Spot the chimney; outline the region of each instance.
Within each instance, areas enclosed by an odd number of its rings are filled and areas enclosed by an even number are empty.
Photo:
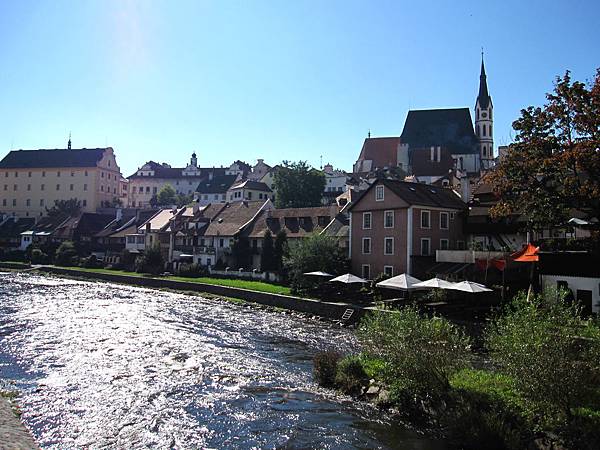
[[[464,176],[466,177],[461,178],[461,196],[462,200],[466,203],[468,203],[470,199],[470,185],[468,177]]]
[[[122,208],[117,208],[116,211],[116,220],[119,221],[122,219]]]

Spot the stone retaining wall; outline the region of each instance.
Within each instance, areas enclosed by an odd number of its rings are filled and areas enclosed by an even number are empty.
[[[361,306],[346,303],[328,302],[292,296],[262,292],[238,288],[195,282],[189,282],[148,277],[117,274],[90,272],[59,267],[43,266],[40,270],[60,275],[64,275],[129,284],[139,286],[155,288],[167,288],[186,291],[203,292],[219,296],[230,297],[273,307],[277,307],[310,314],[341,321],[346,310],[351,308],[354,312],[351,317],[344,323],[354,323],[363,316],[368,309]]]

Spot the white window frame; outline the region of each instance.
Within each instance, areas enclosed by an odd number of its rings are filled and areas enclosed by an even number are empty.
[[[394,275],[394,266],[388,265],[384,265],[383,270],[384,274],[386,274],[388,276],[393,277]],[[390,274],[386,273],[386,269],[390,269]]]
[[[389,229],[394,228],[395,222],[395,214],[393,210],[387,210],[385,211],[384,212],[384,228],[388,228]],[[391,226],[387,226],[387,217],[388,213],[391,213]]]
[[[441,238],[440,241],[440,250],[449,250],[449,243],[450,243],[449,239],[445,238]],[[442,242],[446,242],[446,247],[445,249],[442,243]]]
[[[362,277],[366,279],[371,279],[371,268],[370,264],[363,264],[361,268],[362,272]],[[368,272],[366,275],[365,271],[365,267],[366,268],[366,272]]]
[[[431,256],[431,238],[421,238],[420,242],[421,242],[420,248],[420,252],[421,256]],[[423,245],[424,241],[427,241],[428,243],[428,253],[426,254],[423,253]]]
[[[450,217],[448,212],[442,212],[444,211],[440,212],[439,222],[439,226],[441,230],[448,230],[449,228]],[[445,216],[446,216],[446,227],[442,227],[442,217]]]
[[[431,211],[429,210],[421,210],[420,219],[420,225],[421,229],[431,229]],[[423,224],[423,215],[426,214],[427,214],[428,218],[428,226],[424,227]]]
[[[384,255],[394,255],[394,250],[395,245],[394,241],[394,237],[384,237]],[[391,253],[388,253],[387,250],[387,241],[390,240],[391,240],[392,243],[391,248]]]
[[[371,254],[372,250],[372,245],[371,238],[369,237],[363,237],[362,239],[361,246],[361,250],[362,254],[367,255]],[[365,242],[369,241],[369,247],[368,252],[365,252]]]
[[[384,195],[385,197],[384,190],[384,186],[382,185],[377,185],[375,189],[375,200],[378,201],[384,201]]]
[[[362,219],[362,229],[365,230],[372,229],[372,213],[370,212],[363,212]],[[365,219],[368,215],[369,219],[369,225],[367,228],[365,225]]]

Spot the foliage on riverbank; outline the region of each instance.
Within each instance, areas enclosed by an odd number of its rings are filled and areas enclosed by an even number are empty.
[[[415,307],[406,307],[396,313],[386,312],[375,313],[361,324],[358,335],[363,351],[357,355],[323,359],[315,367],[315,377],[321,384],[335,386],[342,391],[396,409],[403,418],[419,426],[439,431],[458,447],[470,449],[483,448],[516,449],[529,447],[540,448],[549,443],[559,444],[563,448],[600,449],[600,327],[598,321],[581,317],[578,307],[566,303],[561,296],[553,293],[526,301],[524,294],[518,295],[510,305],[493,320],[485,335],[485,343],[491,357],[492,368],[475,370],[470,363],[469,342],[459,328],[442,318],[421,315]]]

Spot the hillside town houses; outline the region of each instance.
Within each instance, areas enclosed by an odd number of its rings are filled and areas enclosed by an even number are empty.
[[[284,231],[290,245],[315,232],[334,237],[347,254],[353,274],[368,279],[405,273],[417,276],[459,274],[476,269],[479,260],[521,249],[529,240],[519,216],[498,220],[491,217],[490,210],[498,200],[487,178],[496,160],[508,151],[506,146],[494,151],[493,124],[493,105],[482,60],[478,93],[473,110],[465,107],[408,111],[401,133],[397,136],[372,137],[370,132],[363,142],[355,162],[347,161],[352,172],[346,172],[328,164],[321,168],[325,183],[320,205],[307,208],[276,209],[275,173],[282,168],[259,159],[252,165],[240,159],[221,167],[202,166],[195,151],[186,165],[173,166],[165,162],[146,161],[131,175],[123,177],[114,148],[71,148],[70,138],[66,149],[11,150],[0,162],[0,244],[4,249],[23,250],[46,242],[79,241],[98,258],[108,263],[117,262],[124,251],[139,255],[157,244],[169,265],[191,262],[207,268],[217,267],[259,271],[264,237],[267,230],[273,236]],[[169,184],[186,206],[158,206],[157,196]],[[79,201],[80,209],[74,216],[47,213],[56,203],[72,199]],[[233,243],[240,239],[248,241],[251,256],[241,269],[232,252]],[[574,222],[575,227],[585,234],[585,224]],[[600,302],[600,291],[592,295]]]

